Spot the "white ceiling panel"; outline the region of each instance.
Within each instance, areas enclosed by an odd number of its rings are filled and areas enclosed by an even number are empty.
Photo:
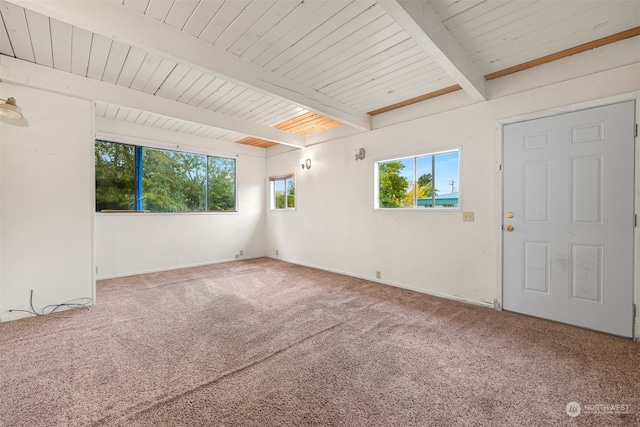
[[[50,67],[53,67],[53,55],[51,41],[51,33],[49,17],[25,9],[25,15],[30,33],[31,40],[34,56],[34,61],[39,64]]]
[[[342,72],[336,73],[326,80],[318,84],[317,89],[330,96],[339,96],[341,92],[346,91],[355,87],[367,84],[368,82],[406,67],[412,67],[416,63],[425,59],[420,48],[409,42],[405,43],[403,42],[387,50],[370,61],[365,61],[360,64],[357,70],[353,70],[349,69]],[[432,61],[432,66],[439,72],[443,71]]]
[[[123,3],[126,6],[132,8],[132,9],[142,13],[145,13],[149,4],[150,0],[124,0]]]
[[[283,75],[302,61],[303,61],[302,55],[311,53],[310,50],[316,48],[318,44],[343,28],[342,33],[345,34],[349,26],[356,26],[357,22],[349,23],[374,5],[373,1],[356,1],[348,4],[343,8],[328,19],[323,22],[312,32],[307,34],[301,39],[273,58],[267,63],[263,65],[272,71],[276,71]],[[307,55],[308,58],[312,57]]]
[[[87,77],[97,80],[102,80],[112,43],[112,40],[106,38],[98,34],[93,34],[87,73]]]
[[[247,61],[253,61],[271,47],[286,37],[287,33],[293,29],[297,28],[305,19],[316,13],[325,2],[323,1],[309,1],[305,2],[297,2],[294,8],[279,20],[277,16],[275,17],[278,21],[274,23],[268,31],[240,56]]]
[[[229,47],[228,51],[238,56],[242,56],[247,50],[259,41],[276,25],[296,7],[296,2],[287,2],[277,1],[274,5],[255,21],[251,27],[245,32]]]
[[[226,1],[222,0],[211,0],[209,1],[202,1],[200,2],[183,27],[183,31],[195,37],[199,37],[202,32],[209,23],[212,18],[223,5]]]
[[[118,42],[113,41],[111,45],[101,80],[105,82],[116,84],[123,66],[125,62],[130,49],[131,47]],[[55,55],[54,60],[55,62]]]
[[[166,18],[172,7],[174,3],[174,0],[150,0],[145,12],[148,15],[160,21],[165,21]]]
[[[204,73],[194,69],[188,69],[188,71],[175,87],[166,95],[166,98],[173,100],[177,100],[179,98],[188,91],[195,82],[202,77]]]
[[[10,56],[15,56],[4,22],[4,19],[0,19],[0,54]],[[46,25],[48,25],[48,21],[46,21]],[[52,65],[52,59],[51,62]]]
[[[163,58],[162,60],[143,87],[142,91],[146,93],[155,94],[163,83],[171,73],[178,65],[174,62]],[[141,79],[141,84],[143,81]]]
[[[53,53],[53,58],[54,68],[64,71],[71,72],[72,42],[72,36],[73,28],[71,25],[52,19],[50,23],[51,35],[51,42]]]
[[[349,2],[339,1],[331,1],[326,3],[311,14],[300,20],[296,25],[291,28],[284,28],[285,31],[278,41],[272,44],[261,52],[253,61],[260,66],[264,66],[278,57],[293,46],[297,45],[304,38],[308,36],[313,40],[318,40],[319,37],[316,31],[323,24],[335,16],[339,15]]]
[[[163,60],[163,57],[146,52],[144,57],[137,70],[129,86],[131,88],[139,91],[143,91],[145,87],[161,64]]]
[[[265,14],[276,2],[264,0],[259,2],[252,2],[246,5],[246,6],[237,17],[232,24],[220,32],[219,36],[215,40],[215,44],[221,48],[227,50],[253,26],[257,20]]]
[[[164,22],[173,27],[178,29],[182,29],[185,25],[194,12],[196,8],[200,2],[199,0],[177,0],[174,4]]]
[[[177,101],[183,103],[190,104],[192,100],[206,88],[215,78],[214,76],[201,73],[200,72],[200,76],[195,80],[193,82],[188,89],[181,94],[177,99]]]
[[[26,18],[25,10],[22,8],[13,4],[5,2],[0,2],[0,11],[7,33],[10,38],[10,43],[15,56],[30,62],[35,62],[35,60],[30,33]]]
[[[192,98],[187,101],[188,104],[200,107],[221,87],[227,82],[221,78],[214,78],[196,94]]]
[[[83,76],[87,75],[91,49],[93,34],[85,30],[76,27],[72,27],[71,54],[71,72]]]
[[[444,21],[458,15],[464,11],[486,2],[486,0],[467,0],[463,1],[453,0],[433,0],[429,2],[432,6],[434,10],[441,18]],[[495,1],[494,3],[499,3],[499,1]]]
[[[128,52],[126,58],[119,75],[116,84],[121,86],[130,87],[132,84],[147,54],[145,50],[135,47],[131,47]]]
[[[236,20],[239,16],[250,3],[250,0],[237,0],[230,2],[225,2],[222,8],[218,9],[216,13],[209,21],[198,37],[203,40],[209,43],[214,43],[224,32],[229,30],[229,28]]]
[[[97,116],[234,142],[249,136],[303,147],[304,141],[272,128],[309,111],[364,130],[370,127],[370,112],[410,101],[459,84],[474,99],[483,99],[483,88],[476,87],[472,77],[485,75],[625,31],[640,33],[640,2],[633,0],[542,1],[528,0],[425,0],[418,6],[414,0],[127,0],[91,3],[81,0],[0,0],[0,54],[88,79],[80,96],[90,97],[86,91],[105,94],[104,85],[119,85],[119,92],[140,102],[106,102],[95,98]],[[144,97],[154,97],[163,108],[157,108]]]

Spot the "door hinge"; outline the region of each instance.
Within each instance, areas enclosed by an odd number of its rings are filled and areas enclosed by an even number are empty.
[[[637,227],[637,214],[634,214],[634,227]]]
[[[636,122],[635,127],[635,137],[638,137],[638,125]]]
[[[636,316],[636,311],[637,313],[636,306],[637,308],[636,304],[633,304],[632,306],[633,308],[632,310],[633,314],[632,316],[635,320]]]

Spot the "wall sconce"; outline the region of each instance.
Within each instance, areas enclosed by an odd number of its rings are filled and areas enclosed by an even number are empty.
[[[0,98],[0,101],[6,101],[0,104],[0,116],[9,118],[14,119],[19,119],[23,117],[23,115],[16,103],[16,99],[10,96],[7,100]]]
[[[365,158],[365,150],[364,148],[360,148],[355,150],[354,149],[355,161],[362,160]]]
[[[308,158],[307,159],[303,161],[301,159],[301,168],[304,169],[306,168],[307,170],[311,168],[311,160],[312,159]]]

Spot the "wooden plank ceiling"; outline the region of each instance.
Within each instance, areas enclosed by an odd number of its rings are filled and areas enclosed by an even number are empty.
[[[81,96],[97,101],[95,115],[212,138],[266,147],[278,142],[304,147],[304,136],[343,125],[369,130],[371,116],[459,88],[483,100],[485,76],[586,43],[627,31],[629,37],[637,35],[640,22],[640,2],[619,0],[569,1],[487,0],[380,1],[368,0],[116,0],[96,2],[77,0],[0,0],[0,60],[10,57],[36,65],[33,73],[44,67],[90,80]],[[135,104],[133,91],[171,101],[163,111]],[[109,100],[99,98],[104,83],[120,88]],[[301,139],[279,138],[287,132],[299,135]],[[207,121],[192,112],[202,110],[209,114]]]

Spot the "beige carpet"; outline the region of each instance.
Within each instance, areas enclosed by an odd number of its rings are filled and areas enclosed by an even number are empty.
[[[98,283],[98,304],[89,311],[79,310],[0,324],[0,426],[546,426],[591,426],[640,425],[640,345],[627,340],[520,315],[478,307],[268,259],[260,259],[103,281]],[[581,404],[582,414],[570,418],[564,409],[572,400]]]

